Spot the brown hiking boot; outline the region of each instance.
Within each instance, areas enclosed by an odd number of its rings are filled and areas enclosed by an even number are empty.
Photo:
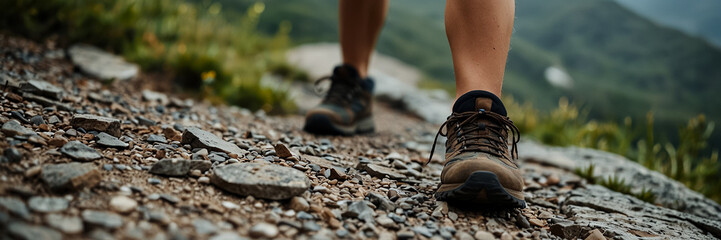
[[[441,127],[436,138],[440,135],[447,136],[445,157],[446,161],[441,176],[441,183],[435,194],[436,199],[440,201],[457,202],[474,206],[480,204],[510,208],[525,208],[525,203],[523,193],[523,180],[521,172],[514,160],[517,156],[516,144],[520,137],[517,129],[506,115],[506,111],[500,99],[491,93],[484,91],[471,91],[460,97],[454,105],[452,114]],[[508,144],[509,130],[512,135],[513,148],[509,151]],[[445,126],[446,134],[442,133]]]
[[[323,80],[330,79],[331,85],[324,100],[319,105],[308,111],[304,128],[305,131],[316,134],[331,135],[351,135],[361,133],[369,133],[374,131],[375,127],[372,117],[372,91],[375,83],[370,79],[362,79],[355,68],[349,65],[336,66],[333,71],[333,75],[329,77],[319,79],[317,83]]]

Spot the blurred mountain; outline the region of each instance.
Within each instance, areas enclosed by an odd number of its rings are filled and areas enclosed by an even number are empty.
[[[656,117],[656,126],[674,140],[677,127],[693,116],[703,113],[716,122],[721,121],[721,99],[715,96],[721,89],[721,68],[714,66],[721,61],[721,51],[704,40],[675,29],[658,24],[614,1],[602,0],[577,1],[549,0],[544,1],[518,0],[514,33],[508,60],[504,92],[545,111],[555,107],[560,97],[566,97],[587,108],[591,118],[617,121],[628,115],[642,123],[647,111],[653,111]],[[377,46],[379,52],[395,57],[420,69],[431,79],[447,84],[453,84],[452,61],[443,25],[444,1],[426,0],[393,0],[391,4],[385,26]],[[258,23],[260,28],[270,34],[275,33],[282,22],[288,22],[293,26],[290,35],[296,44],[324,41],[337,42],[337,1],[305,0],[301,1],[265,1],[265,10]],[[242,11],[255,1],[247,0],[220,0],[226,11]],[[693,5],[689,1],[677,4]]]
[[[661,24],[679,29],[692,35],[704,37],[718,47],[721,47],[721,1],[715,0],[695,0],[690,2],[673,0],[616,0],[626,7],[652,20]]]

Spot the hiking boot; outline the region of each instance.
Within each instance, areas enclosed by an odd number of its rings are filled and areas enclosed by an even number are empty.
[[[493,206],[509,208],[525,208],[525,203],[522,190],[524,185],[521,172],[514,160],[517,156],[516,144],[520,138],[518,130],[513,123],[507,116],[505,108],[498,97],[489,92],[483,91],[471,91],[460,97],[453,106],[453,112],[442,126],[437,135],[447,136],[445,162],[441,175],[441,183],[435,194],[436,199],[440,201],[457,202],[471,206]],[[512,147],[510,151],[508,145],[509,131],[512,136]],[[445,126],[446,133],[442,133]]]
[[[323,80],[331,79],[331,86],[322,102],[317,106],[308,111],[304,128],[305,131],[316,134],[329,135],[349,135],[373,132],[375,128],[372,116],[372,94],[374,83],[371,79],[362,79],[356,69],[349,65],[341,65],[334,68],[332,76],[319,79],[316,84]]]

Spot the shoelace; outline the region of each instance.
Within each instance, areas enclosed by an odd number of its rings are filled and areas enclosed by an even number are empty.
[[[323,101],[324,102],[337,103],[341,103],[346,106],[352,102],[354,93],[360,89],[360,85],[354,85],[351,83],[344,82],[337,80],[332,76],[325,76],[320,78],[315,81],[314,86],[316,93],[322,94],[318,87],[319,84],[326,80],[330,80],[331,82],[330,88],[326,91],[327,94]]]
[[[500,157],[505,157],[504,153],[507,149],[506,140],[503,136],[502,131],[506,128],[510,129],[512,135],[511,160],[518,158],[517,148],[517,144],[520,140],[520,133],[518,129],[508,117],[492,112],[481,109],[477,112],[452,113],[441,126],[434,140],[429,158],[426,164],[430,163],[435,150],[436,143],[439,136],[447,136],[448,133],[442,133],[448,124],[456,123],[456,136],[452,139],[449,137],[448,141],[457,141],[462,144],[462,152],[474,150],[481,151]],[[475,126],[471,125],[474,121],[482,117],[490,118],[501,125],[499,126],[487,125],[482,123]],[[478,130],[482,130],[488,128],[493,134],[482,135],[477,133]],[[494,151],[489,152],[481,147],[487,147]],[[488,142],[474,141],[471,140],[479,140],[484,139]]]

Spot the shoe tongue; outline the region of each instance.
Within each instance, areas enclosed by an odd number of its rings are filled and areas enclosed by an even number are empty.
[[[457,99],[453,107],[453,112],[459,113],[464,112],[468,112],[472,111],[475,112],[481,109],[494,112],[504,116],[508,116],[506,110],[502,102],[498,97],[491,93],[486,91],[479,90],[475,90],[466,93]]]
[[[352,81],[353,80],[358,81],[360,80],[360,76],[357,70],[352,66],[347,64],[343,64],[343,65],[336,66],[333,71],[333,74],[334,78],[341,79],[348,81]]]

